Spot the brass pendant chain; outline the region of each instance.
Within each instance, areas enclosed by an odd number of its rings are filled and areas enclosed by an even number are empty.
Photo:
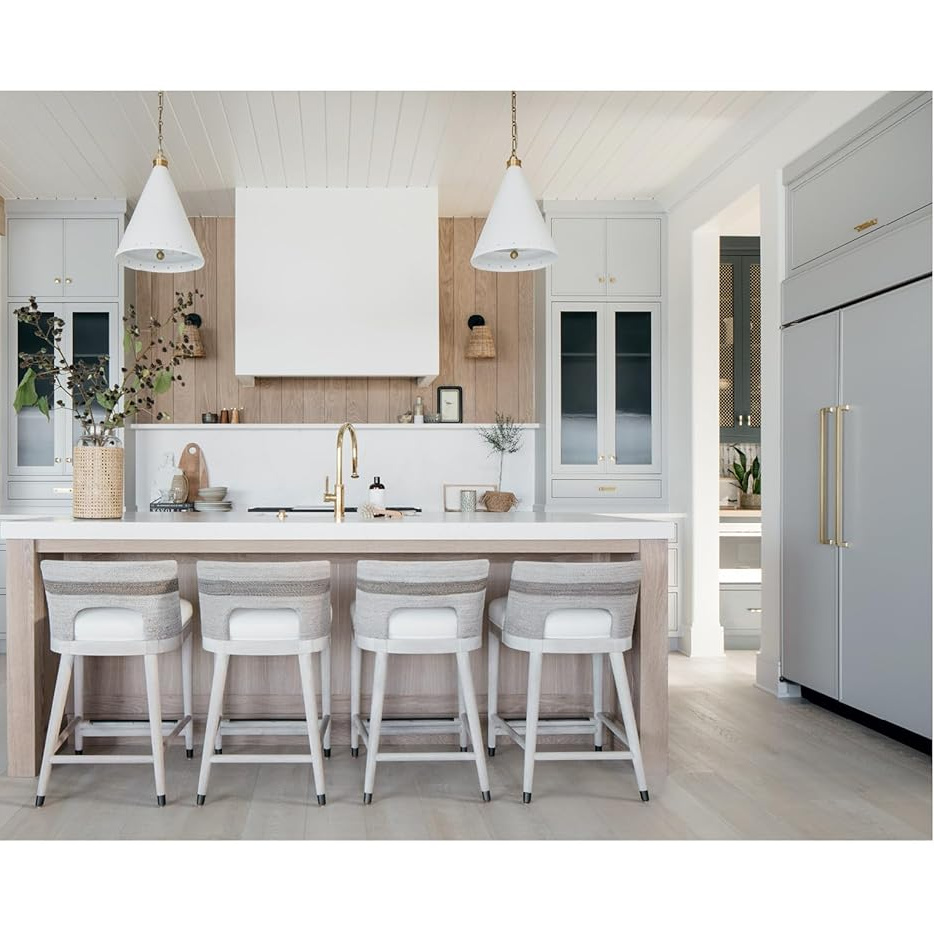
[[[516,92],[512,90],[511,95],[512,142],[512,148],[511,155],[507,163],[507,167],[517,166],[521,166],[521,162],[517,155],[518,140],[517,131],[517,121]]]
[[[164,91],[158,91],[158,146],[157,153],[153,161],[153,165],[169,166],[163,150],[163,101]]]

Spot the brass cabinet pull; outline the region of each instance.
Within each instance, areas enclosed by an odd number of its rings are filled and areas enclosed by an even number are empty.
[[[857,232],[862,232],[878,224],[878,218],[872,218],[857,225],[853,228]]]
[[[820,544],[833,546],[836,542],[825,535],[827,516],[826,512],[827,454],[827,447],[826,416],[835,410],[833,406],[819,408],[819,481],[818,500],[819,526],[818,539]]]
[[[55,494],[73,494],[73,487],[53,487],[52,491],[54,495]]]
[[[598,492],[615,492],[618,488],[615,486],[598,486]]]
[[[849,405],[838,405],[835,410],[836,422],[835,478],[835,528],[836,546],[843,548],[849,547],[849,543],[843,539],[843,508],[844,504],[843,495],[843,412],[850,410]]]

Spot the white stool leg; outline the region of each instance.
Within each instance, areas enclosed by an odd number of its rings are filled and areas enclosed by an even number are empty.
[[[597,653],[592,655],[593,685],[593,712],[595,721],[594,744],[595,751],[602,751],[604,740],[604,726],[598,719],[598,715],[603,713],[603,692],[604,688],[603,675],[603,654]]]
[[[643,801],[648,801],[649,797],[643,764],[636,722],[623,652],[611,652],[609,656],[611,668],[614,676],[628,745],[632,755],[632,759],[640,795]]]
[[[330,642],[320,653],[321,675],[321,695],[322,717],[327,717],[328,721],[323,738],[323,749],[324,757],[329,758],[331,754],[331,664]]]
[[[484,801],[490,801],[491,797],[480,722],[470,663],[470,655],[466,652],[458,652],[456,655],[462,696],[466,709],[470,732],[471,747],[475,758],[481,792],[481,796]]]
[[[351,716],[350,734],[351,738],[351,755],[356,758],[359,754],[359,733],[356,720],[361,710],[361,679],[362,651],[354,639],[352,640],[351,649],[351,682],[350,686]]]
[[[197,804],[204,805],[210,772],[212,755],[212,748],[216,748],[216,738],[219,726],[222,709],[222,703],[229,660],[229,656],[225,653],[214,653],[214,669],[212,683],[199,777]]]
[[[541,650],[532,650],[529,655],[529,666],[527,700],[524,765],[523,788],[523,802],[531,803],[538,723],[541,689],[542,663],[543,657]]]
[[[165,789],[164,746],[162,732],[161,696],[158,669],[158,655],[154,654],[144,655],[144,664],[154,772],[156,788],[157,804],[162,807],[166,805]]]
[[[193,738],[194,734],[193,723],[192,678],[192,637],[189,629],[188,635],[183,638],[181,653],[182,694],[183,700],[183,715],[190,718],[184,730],[186,753],[186,758],[193,759]]]
[[[303,698],[317,800],[320,807],[326,804],[326,797],[323,758],[316,697],[317,689],[315,666],[309,653],[298,654],[298,661],[301,678]]]
[[[74,656],[73,677],[73,701],[75,719],[83,719],[84,713],[84,656]],[[79,721],[75,727],[73,736],[74,740],[74,753],[79,755],[83,753],[83,735],[82,731],[83,721]]]
[[[498,684],[500,649],[500,641],[497,633],[491,624],[489,631],[488,644],[488,712],[487,752],[490,757],[495,756],[496,746],[496,729],[494,718],[498,712]]]
[[[458,708],[458,715],[457,719],[460,729],[459,733],[460,751],[464,752],[468,751],[468,728],[465,722],[466,708],[464,694],[464,684],[461,673],[460,654],[456,654],[456,681]]]
[[[64,713],[74,662],[74,655],[62,654],[60,660],[53,697],[44,750],[38,781],[35,805],[40,808],[44,802],[52,765],[52,757],[55,751],[61,729],[61,724]]]
[[[375,774],[379,745],[388,660],[388,653],[378,651],[375,655],[374,675],[369,722],[364,790],[364,804],[371,803],[375,781]]]

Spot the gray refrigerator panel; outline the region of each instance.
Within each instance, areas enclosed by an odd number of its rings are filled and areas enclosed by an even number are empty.
[[[841,550],[841,702],[931,738],[931,664],[932,630],[931,577],[931,497],[932,295],[930,278],[841,310],[840,315],[840,402],[850,408],[843,413],[843,478],[842,537],[849,545]]]
[[[824,416],[826,478],[824,482],[826,517],[822,534],[819,526],[820,450],[819,434],[821,408],[836,405],[838,390],[838,313],[792,326],[782,332],[782,672],[787,679],[838,699],[838,549],[818,539],[831,537],[830,519],[834,495],[831,466],[835,452],[832,413]]]

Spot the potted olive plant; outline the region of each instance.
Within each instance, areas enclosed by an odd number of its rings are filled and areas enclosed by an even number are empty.
[[[502,491],[502,478],[505,455],[517,453],[522,445],[522,427],[516,424],[510,416],[497,412],[494,424],[478,428],[478,434],[490,449],[489,455],[499,454],[499,475],[496,492],[485,492],[481,499],[482,504],[491,512],[506,512],[519,502],[514,493]]]
[[[745,452],[734,445],[733,448],[739,457],[733,463],[732,468],[740,493],[739,508],[744,509],[761,509],[761,466],[757,455],[749,465]]]
[[[20,368],[25,370],[14,395],[13,407],[17,411],[33,406],[50,418],[50,401],[56,388],[70,403],[60,397],[54,405],[71,411],[84,432],[73,452],[73,516],[79,518],[121,518],[123,512],[124,452],[116,431],[140,411],[152,411],[156,396],[165,393],[182,377],[175,372],[186,353],[185,317],[201,294],[197,291],[184,294],[176,291],[176,303],[165,323],[152,316],[142,326],[132,305],[124,317],[124,365],[118,382],[109,384],[109,356],[100,356],[93,360],[68,360],[63,347],[65,320],[39,308],[33,296],[27,305],[13,311],[18,322],[31,326],[41,347],[34,353],[19,353]],[[164,420],[169,416],[159,411],[155,419]]]

